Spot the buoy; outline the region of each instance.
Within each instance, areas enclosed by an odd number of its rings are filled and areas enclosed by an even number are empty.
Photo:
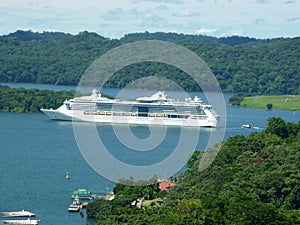
[[[67,172],[66,175],[66,179],[69,179],[70,177],[69,172]]]

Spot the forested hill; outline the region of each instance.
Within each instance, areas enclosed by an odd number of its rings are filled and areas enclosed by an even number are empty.
[[[252,94],[300,94],[300,37],[294,38],[282,38],[262,40],[238,36],[219,38],[197,35],[188,35],[172,33],[142,33],[128,34],[120,39],[111,39],[103,37],[95,33],[83,32],[76,35],[54,32],[35,33],[30,31],[18,31],[8,35],[0,36],[0,82],[27,82],[51,84],[77,85],[83,73],[94,60],[109,50],[125,43],[141,40],[163,40],[177,43],[193,51],[201,57],[213,71],[222,87],[223,91],[236,93],[241,92]],[[138,78],[145,76],[157,76],[171,79],[188,91],[199,90],[198,86],[183,72],[176,68],[159,63],[146,62],[129,66],[119,71],[106,83],[106,87],[122,87]]]
[[[198,225],[202,224],[209,225],[232,225],[293,225],[300,224],[300,124],[286,123],[282,118],[269,118],[267,129],[259,133],[252,133],[247,137],[240,135],[230,138],[223,143],[214,161],[207,169],[200,171],[199,167],[203,153],[195,152],[187,163],[187,170],[177,178],[176,184],[167,191],[160,191],[157,184],[145,186],[127,186],[123,184],[133,185],[132,179],[116,184],[114,191],[116,197],[113,201],[100,200],[88,205],[87,210],[88,216],[98,218],[98,224],[132,224],[141,225],[146,224],[169,225]],[[138,199],[144,199],[141,209],[131,203]]]
[[[179,34],[175,33],[166,33],[160,32],[152,33],[146,32],[144,33],[133,33],[125,35],[121,40],[128,42],[136,41],[141,40],[157,40],[168,41],[186,43],[197,43],[197,44],[201,43],[206,44],[210,43],[217,44],[224,44],[233,46],[250,42],[255,42],[259,40],[252,38],[236,36],[228,37],[217,38],[208,36],[196,35]]]

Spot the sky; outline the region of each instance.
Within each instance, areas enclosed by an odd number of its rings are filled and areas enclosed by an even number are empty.
[[[120,38],[129,33],[144,32],[171,32],[187,34],[195,34],[219,37],[223,37],[235,35],[259,38],[292,37],[300,36],[300,0],[83,0],[0,0],[0,35],[8,34],[19,30],[31,30],[35,32],[52,31],[56,31],[74,34],[84,31],[95,32],[100,35],[109,38]]]

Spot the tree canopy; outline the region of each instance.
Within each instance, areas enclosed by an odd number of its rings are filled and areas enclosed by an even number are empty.
[[[259,133],[253,133],[246,137],[241,135],[234,136],[223,142],[220,151],[211,165],[203,171],[199,171],[199,164],[203,153],[196,151],[188,162],[186,171],[177,177],[176,186],[170,188],[168,192],[163,192],[159,197],[159,190],[154,185],[141,187],[116,184],[116,198],[111,201],[99,201],[89,204],[87,211],[89,216],[98,217],[98,224],[204,224],[263,224],[300,224],[300,124],[286,123],[282,118],[269,118],[267,129]],[[160,199],[160,204],[152,204],[139,208],[130,204],[134,200],[142,197],[146,198],[150,192],[150,199]]]
[[[64,100],[69,99],[74,97],[75,91],[55,91],[34,89],[16,88],[11,88],[7,86],[0,85],[0,111],[13,112],[38,112],[42,108],[57,108],[63,104]]]
[[[300,94],[300,86],[300,37],[290,38],[264,39],[266,40],[235,36],[219,38],[197,35],[188,35],[172,33],[151,33],[147,32],[143,33],[128,34],[119,40],[105,38],[95,33],[83,32],[76,35],[54,32],[35,33],[30,31],[18,31],[4,36],[0,36],[0,82],[26,82],[50,84],[77,85],[81,77],[92,62],[107,51],[126,43],[143,40],[160,40],[172,42],[183,46],[194,52],[206,62],[216,77],[223,91],[227,92],[255,94]],[[114,76],[106,83],[106,87],[122,88],[138,78],[152,76],[165,77],[175,82],[187,91],[197,91],[201,88],[181,70],[164,64],[153,62],[144,62],[126,67],[116,72]]]

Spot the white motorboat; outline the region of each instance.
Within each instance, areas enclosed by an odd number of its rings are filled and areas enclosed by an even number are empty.
[[[26,220],[5,220],[1,221],[4,223],[2,224],[7,224],[22,225],[35,225],[39,224],[40,221],[41,223],[41,220],[37,219],[39,220],[34,219],[36,220],[33,220],[29,218]]]
[[[20,211],[4,212],[0,212],[0,216],[3,217],[34,217],[35,215],[35,214],[28,211],[22,210]]]

